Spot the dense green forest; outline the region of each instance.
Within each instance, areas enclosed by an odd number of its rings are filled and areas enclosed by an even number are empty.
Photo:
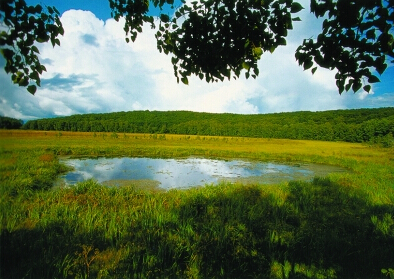
[[[373,109],[337,110],[318,112],[297,112],[247,115],[224,113],[219,114],[213,113],[202,113],[186,111],[142,111],[120,112],[101,114],[88,114],[29,121],[23,125],[23,129],[69,131],[141,133],[178,134],[224,136],[236,136],[274,138],[301,139],[333,141],[362,142],[375,141],[389,138],[391,142],[394,131],[394,108],[380,108]]]
[[[23,121],[18,119],[8,117],[0,116],[0,129],[18,129],[22,127],[23,123]]]

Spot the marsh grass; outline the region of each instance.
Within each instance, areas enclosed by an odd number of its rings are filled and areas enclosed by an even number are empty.
[[[383,149],[356,144],[271,140],[239,138],[187,137],[166,135],[165,139],[130,134],[125,137],[104,137],[87,133],[63,133],[60,137],[48,132],[15,132],[11,134],[1,131],[0,144],[1,208],[1,278],[381,278],[383,269],[394,267],[394,184],[393,149]],[[148,191],[129,185],[118,187],[107,187],[90,180],[78,184],[74,187],[53,189],[51,185],[57,175],[67,169],[59,163],[58,157],[64,155],[87,156],[162,156],[166,157],[205,156],[228,158],[247,158],[259,160],[298,161],[335,164],[349,168],[352,172],[321,178],[317,177],[311,182],[294,181],[277,185],[248,185],[223,183],[216,186],[211,185],[185,190],[171,190],[166,192]]]

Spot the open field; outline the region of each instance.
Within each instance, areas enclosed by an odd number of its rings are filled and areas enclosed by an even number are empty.
[[[229,157],[235,157],[240,156],[248,158],[275,160],[310,160],[315,157],[322,157],[317,160],[342,159],[355,159],[359,161],[367,161],[379,159],[381,162],[393,160],[394,156],[392,149],[381,149],[371,148],[366,145],[354,143],[298,140],[231,137],[195,136],[185,135],[130,134],[120,133],[61,132],[47,131],[49,132],[15,130],[9,131],[0,131],[0,146],[14,150],[27,149],[34,147],[52,151],[58,155],[95,156],[103,155],[112,156],[184,156],[195,155]]]
[[[50,132],[14,130],[1,130],[0,134],[1,254],[1,278],[385,278],[380,269],[394,268],[394,149],[352,143],[223,137],[142,134]],[[131,185],[119,188],[107,188],[91,180],[70,188],[53,190],[51,186],[56,176],[67,169],[57,161],[60,156],[122,156],[177,157],[200,156],[219,158],[245,158],[264,161],[307,162],[331,164],[349,168],[352,172],[314,179],[311,183],[295,181],[278,185],[240,185],[224,184],[186,190],[172,190],[168,192],[140,191]]]

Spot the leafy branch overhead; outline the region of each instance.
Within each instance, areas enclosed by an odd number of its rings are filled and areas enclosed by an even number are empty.
[[[0,29],[0,51],[6,61],[5,69],[6,73],[11,74],[11,78],[14,84],[25,87],[33,95],[36,91],[36,86],[40,86],[40,75],[46,70],[45,66],[41,64],[38,56],[39,51],[35,43],[42,43],[50,41],[53,46],[61,44],[57,36],[64,34],[64,30],[60,21],[58,10],[54,7],[42,7],[41,5],[31,6],[27,6],[24,0],[0,0],[0,18],[1,22]]]
[[[287,30],[292,29],[292,21],[301,19],[292,17],[292,15],[304,9],[301,5],[291,0],[268,1],[254,0],[201,0],[183,4],[175,13],[172,18],[165,14],[161,14],[159,27],[156,35],[158,51],[168,54],[172,54],[172,62],[174,69],[174,73],[178,80],[188,85],[188,77],[194,74],[207,81],[222,81],[226,78],[239,77],[243,69],[247,78],[251,76],[255,78],[259,72],[257,63],[263,52],[268,51],[272,52],[280,45],[286,45]],[[131,33],[131,40],[135,40],[137,32],[141,32],[143,22],[150,22],[153,26],[153,17],[137,17],[136,12],[147,11],[150,3],[143,1],[118,1],[110,0],[110,4],[114,11],[115,19],[123,15],[126,19],[125,29],[127,34]],[[173,5],[173,0],[156,1],[152,4],[161,7],[165,4]]]
[[[394,63],[393,43],[394,15],[394,0],[340,0],[336,1],[330,0],[311,0],[311,11],[317,17],[325,18],[322,25],[322,33],[318,35],[316,39],[306,39],[296,52],[296,58],[305,70],[312,68],[312,74],[317,70],[316,65],[332,70],[337,70],[336,83],[340,93],[352,89],[355,93],[364,85],[363,89],[368,92],[372,89],[370,84],[381,81],[374,73],[383,74],[389,63]]]
[[[174,17],[171,21],[163,20],[156,35],[159,51],[173,54],[172,63],[176,77],[186,83],[189,75],[194,74],[207,81],[222,81],[226,78],[238,77],[244,69],[246,77],[256,77],[259,73],[257,62],[265,51],[273,52],[279,45],[286,45],[287,30],[292,29],[292,13],[299,12],[302,8],[300,4],[291,1],[279,1],[205,0],[203,1],[195,1],[184,5],[176,12]]]
[[[108,0],[114,20],[125,19],[126,42],[134,42],[146,22],[156,29],[157,47],[159,51],[170,55],[177,81],[188,84],[188,78],[193,75],[210,82],[239,77],[243,72],[247,78],[251,77],[256,78],[259,73],[258,62],[264,52],[273,52],[278,46],[286,45],[287,32],[293,28],[293,22],[301,20],[296,14],[304,8],[300,4],[291,0],[206,0],[184,1],[180,7],[174,7],[174,0]],[[318,66],[337,71],[336,83],[340,93],[351,89],[355,92],[362,88],[369,93],[372,84],[379,81],[376,73],[381,75],[394,57],[393,42],[394,0],[311,0],[310,11],[324,20],[321,33],[317,37],[305,40],[298,48],[295,55],[298,62],[305,70],[310,69],[314,73]],[[52,45],[61,45],[58,36],[64,33],[59,17],[59,12],[53,7],[44,8],[40,5],[30,7],[22,0],[2,0],[0,4],[0,19],[3,26],[0,38],[0,49],[7,62],[5,71],[11,74],[12,82],[26,87],[33,95],[40,84],[40,76],[45,69],[38,59],[38,49],[34,43],[51,41]],[[162,8],[169,4],[175,11],[173,17],[163,13],[159,16],[159,24],[148,13],[151,6]]]

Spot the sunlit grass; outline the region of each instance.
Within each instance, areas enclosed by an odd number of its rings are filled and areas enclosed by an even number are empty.
[[[170,135],[118,134],[116,138],[109,133],[85,133],[18,131],[0,131],[1,247],[1,278],[381,278],[381,269],[394,267],[394,154],[393,150],[358,144],[331,142]],[[316,178],[311,183],[295,181],[278,185],[248,185],[224,183],[219,185],[194,188],[188,190],[144,191],[131,184],[119,188],[102,186],[93,180],[82,182],[73,187],[53,189],[51,185],[57,175],[67,169],[58,160],[60,156],[121,156],[174,157],[201,156],[228,158],[243,158],[268,161],[298,161],[334,164],[349,168],[350,172],[342,174],[333,174],[326,178]]]
[[[110,155],[125,156],[143,154],[163,156],[185,156],[189,155],[224,156],[242,155],[249,158],[291,160],[302,159],[311,160],[318,159],[322,160],[337,159],[354,159],[364,161],[394,159],[394,153],[391,149],[383,150],[355,143],[311,141],[299,140],[246,138],[178,135],[120,134],[116,137],[112,137],[110,133],[64,132],[22,131],[16,130],[14,131],[0,131],[0,146],[16,150],[31,148],[33,139],[35,147],[51,150],[60,155]]]

